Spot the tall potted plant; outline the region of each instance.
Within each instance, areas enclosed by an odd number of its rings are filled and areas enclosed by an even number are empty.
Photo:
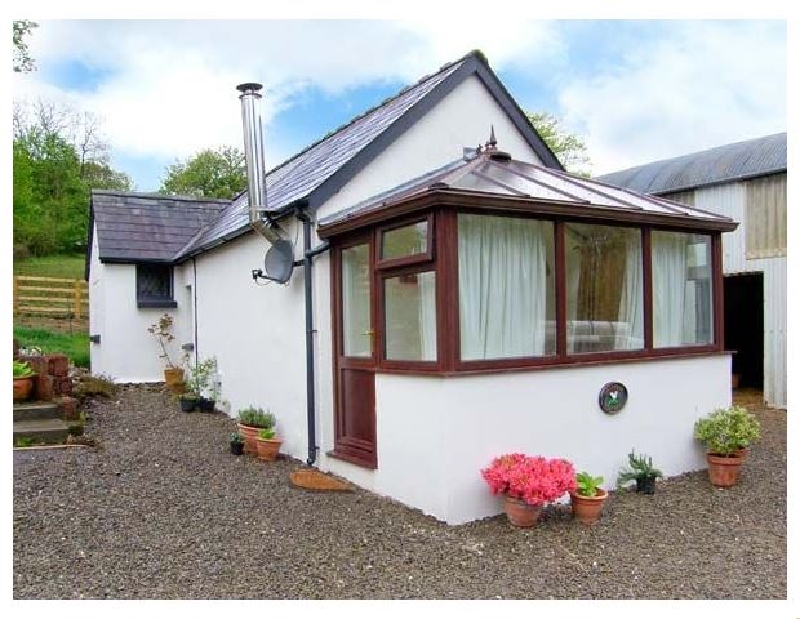
[[[14,401],[25,401],[30,395],[36,374],[27,362],[23,362],[15,360],[13,362],[13,397]]]
[[[721,487],[731,487],[738,482],[748,446],[760,437],[760,425],[755,416],[744,407],[735,405],[726,409],[718,409],[709,415],[696,421],[694,428],[694,437],[706,446],[709,479],[713,485]]]
[[[169,346],[175,339],[172,331],[174,323],[173,317],[166,312],[157,322],[150,326],[147,330],[156,340],[161,350],[159,357],[165,362],[164,375],[165,384],[172,393],[178,394],[183,393],[185,372],[182,366],[188,361],[188,352],[184,352],[183,356],[179,362],[175,362],[169,352]]]
[[[532,527],[537,524],[544,506],[549,503],[576,489],[577,485],[574,467],[569,461],[562,459],[549,459],[539,456],[532,456],[517,453],[503,455],[494,459],[489,467],[480,472],[489,486],[492,494],[504,495],[504,507],[509,522],[514,526],[524,528]]]
[[[216,367],[216,358],[212,358],[199,362],[190,368],[190,374],[186,384],[186,391],[180,396],[181,408],[184,412],[191,412],[196,409],[206,412],[213,411],[215,402],[214,397],[216,390],[211,388],[211,377]],[[213,398],[205,398],[204,394],[211,392]]]

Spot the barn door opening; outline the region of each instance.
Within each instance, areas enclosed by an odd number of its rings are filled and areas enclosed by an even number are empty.
[[[751,273],[725,276],[724,280],[725,330],[725,348],[735,351],[732,361],[732,372],[739,375],[739,387],[763,391],[764,381],[764,295],[763,273]]]

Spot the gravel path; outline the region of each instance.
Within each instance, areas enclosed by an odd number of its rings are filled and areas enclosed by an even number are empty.
[[[407,508],[361,490],[351,493],[308,493],[289,486],[288,473],[300,464],[291,460],[264,465],[252,458],[230,456],[227,441],[235,422],[222,415],[182,414],[166,394],[151,388],[125,388],[117,401],[96,401],[91,410],[87,433],[103,442],[101,448],[14,452],[14,598],[578,598],[786,598],[786,411],[760,410],[763,440],[752,448],[741,482],[734,490],[714,489],[703,472],[661,482],[654,497],[625,492],[611,496],[600,524],[590,529],[574,523],[562,508],[550,508],[535,530],[514,530],[502,516],[454,528]]]

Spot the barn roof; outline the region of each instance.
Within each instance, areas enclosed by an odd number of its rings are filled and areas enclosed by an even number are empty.
[[[669,159],[661,160],[596,177],[603,182],[645,193],[660,194],[691,189],[704,186],[776,173],[787,170],[787,134],[783,132],[745,141],[733,143]]]
[[[407,206],[415,202],[424,207],[423,198],[435,196],[440,202],[450,196],[455,205],[478,206],[477,200],[482,200],[493,208],[619,221],[637,221],[718,230],[735,228],[736,224],[730,218],[675,202],[626,189],[620,189],[600,181],[584,178],[530,163],[511,159],[509,154],[490,149],[469,160],[458,160],[398,186],[388,191],[320,220],[318,231],[323,238],[409,211]]]

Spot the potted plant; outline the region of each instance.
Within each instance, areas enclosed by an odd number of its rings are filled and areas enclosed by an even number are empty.
[[[28,363],[15,360],[13,362],[13,399],[16,401],[25,401],[30,395],[36,374]]]
[[[186,392],[180,396],[180,404],[182,412],[190,413],[194,411],[197,407],[198,403],[198,397],[195,393],[191,392]]]
[[[190,375],[186,384],[187,392],[181,396],[181,403],[182,409],[186,406],[191,406],[203,412],[213,412],[218,394],[218,389],[212,386],[212,382],[211,377],[216,368],[216,358],[212,358],[199,362],[190,369]],[[209,398],[204,397],[205,393],[210,393],[211,397]]]
[[[637,456],[633,449],[628,455],[629,467],[620,472],[617,481],[617,486],[621,487],[631,481],[636,481],[636,491],[642,493],[651,495],[655,493],[655,485],[656,479],[663,478],[663,473],[653,465],[653,458],[644,454]]]
[[[184,370],[182,366],[188,361],[188,352],[185,351],[182,359],[180,363],[175,363],[169,353],[168,346],[174,340],[174,336],[172,332],[174,321],[172,316],[166,313],[156,322],[146,330],[156,339],[161,350],[159,357],[165,361],[164,376],[165,383],[172,393],[179,394],[183,392],[184,386]]]
[[[744,407],[735,405],[726,409],[718,409],[709,415],[696,421],[694,428],[694,436],[705,445],[707,452],[708,472],[711,483],[716,486],[727,487],[735,485],[738,481],[748,446],[760,437],[760,425],[755,416]]]
[[[504,495],[504,507],[508,520],[513,526],[525,528],[535,526],[545,505],[576,489],[577,485],[574,467],[569,461],[562,459],[549,459],[539,456],[532,456],[517,453],[503,455],[494,459],[489,467],[480,472],[494,495]]]
[[[266,461],[274,461],[277,457],[282,441],[274,437],[276,433],[274,426],[259,430],[257,438],[257,456],[259,460]],[[274,416],[272,416],[273,422],[274,425]]]
[[[272,414],[261,409],[251,406],[238,412],[238,430],[244,436],[245,444],[244,450],[245,454],[257,454],[258,450],[257,443],[258,434],[261,429],[268,428],[274,428],[275,422],[275,418]]]
[[[589,525],[595,524],[599,519],[603,506],[608,495],[607,491],[599,487],[603,482],[603,477],[593,477],[586,472],[582,472],[577,475],[576,480],[577,487],[575,491],[570,492],[572,511],[574,517],[584,524]]]
[[[230,448],[231,454],[238,456],[243,454],[244,444],[244,438],[242,434],[238,432],[234,432],[230,434]]]

